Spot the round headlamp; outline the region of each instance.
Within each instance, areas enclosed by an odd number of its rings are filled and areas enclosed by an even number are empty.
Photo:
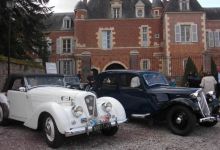
[[[83,108],[80,106],[76,106],[78,107],[72,107],[72,114],[76,117],[78,118],[79,117],[83,114]]]
[[[102,104],[102,107],[105,112],[110,112],[112,109],[112,104],[110,102],[106,102]]]

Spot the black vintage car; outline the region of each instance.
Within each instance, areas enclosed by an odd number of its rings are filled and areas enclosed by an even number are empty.
[[[140,71],[118,70],[113,70],[99,74],[95,83],[94,90],[98,97],[105,96],[110,96],[115,98],[121,102],[125,109],[127,117],[146,118],[151,118],[163,120],[167,121],[169,127],[173,133],[180,135],[186,135],[190,133],[197,123],[198,123],[202,126],[210,127],[216,125],[218,121],[219,107],[220,105],[213,92],[208,93],[210,94],[205,95],[202,89],[195,88],[173,87],[169,86],[167,79],[161,74],[157,72],[147,71]]]

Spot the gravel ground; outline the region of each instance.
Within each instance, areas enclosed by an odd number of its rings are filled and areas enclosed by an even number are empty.
[[[173,134],[167,129],[165,124],[152,124],[143,120],[133,120],[128,123],[121,125],[119,131],[115,136],[111,137],[107,137],[99,133],[94,133],[89,136],[83,135],[67,138],[64,143],[59,149],[71,149],[84,150],[88,149],[95,150],[110,150],[108,149],[117,150],[190,150],[188,149],[197,150],[220,150],[220,122],[214,127],[208,128],[197,126],[193,132],[188,136],[183,137],[179,136]],[[50,149],[45,142],[41,132],[29,129],[25,127],[18,123],[14,123],[6,127],[0,127],[0,150],[33,150],[38,149],[42,150],[46,149]]]

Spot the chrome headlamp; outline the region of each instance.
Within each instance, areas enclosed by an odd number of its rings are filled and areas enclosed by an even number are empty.
[[[199,92],[197,91],[195,92],[190,95],[192,97],[190,98],[197,99],[198,99]]]
[[[102,109],[106,112],[110,112],[112,109],[112,104],[110,102],[106,102],[102,104]]]
[[[76,106],[71,108],[73,109],[71,110],[73,115],[78,118],[79,117],[83,114],[83,108],[80,106]]]

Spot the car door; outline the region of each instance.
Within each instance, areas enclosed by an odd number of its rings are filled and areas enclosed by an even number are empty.
[[[109,96],[117,99],[119,96],[118,86],[118,82],[117,75],[115,74],[104,74],[104,75],[100,77],[97,81],[99,82],[97,83],[96,84],[95,90],[99,98],[100,97],[105,96]]]
[[[149,97],[148,99],[147,94],[141,79],[137,74],[125,73],[123,74],[121,74],[119,78],[120,83],[119,86],[120,95],[119,99],[122,104],[124,107],[127,114],[128,115],[136,114],[137,115],[144,115],[148,114],[152,112],[152,108],[149,102]]]
[[[9,106],[10,104],[9,111],[9,117],[13,119],[21,121],[25,121],[27,117],[27,111],[26,111],[28,107],[27,104],[27,93],[24,91],[20,91],[19,88],[25,85],[22,85],[23,82],[23,79],[21,78],[17,79],[15,79],[13,84],[11,88],[12,89],[9,89],[7,93],[9,101]]]

